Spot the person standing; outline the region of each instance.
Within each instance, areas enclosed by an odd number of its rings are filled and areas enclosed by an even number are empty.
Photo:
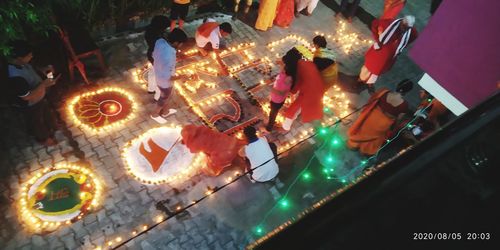
[[[372,95],[356,120],[347,131],[347,146],[351,149],[359,150],[361,154],[368,156],[375,155],[388,138],[387,135],[394,123],[401,120],[405,113],[409,113],[408,104],[402,97],[413,88],[413,83],[408,80],[402,80],[397,86],[395,91],[391,91],[387,88],[383,88],[379,90]]]
[[[269,132],[273,130],[276,118],[288,95],[293,84],[293,80],[292,76],[296,74],[296,68],[291,67],[292,63],[285,63],[283,62],[289,59],[284,56],[279,64],[282,69],[276,78],[271,91],[270,111],[267,125],[266,125],[265,129]]]
[[[244,14],[247,14],[253,2],[252,0],[245,0],[245,3]],[[239,7],[241,0],[234,0],[234,10],[233,8],[235,15],[236,16],[239,10]]]
[[[187,15],[189,11],[190,0],[173,0],[171,9],[171,13],[170,20],[171,18],[170,29],[171,31],[175,28],[176,24],[177,19],[178,20],[179,28],[182,29]]]
[[[338,69],[333,50],[327,48],[327,42],[324,36],[319,35],[313,38],[313,43],[315,50],[313,60],[314,63],[317,67],[320,72],[325,84],[325,88],[328,89],[337,83],[338,73]]]
[[[406,3],[406,0],[385,0],[384,3],[384,8],[382,16],[378,19],[395,19],[404,7]]]
[[[175,113],[176,109],[169,109],[167,101],[173,90],[173,82],[176,80],[181,79],[182,76],[175,76],[176,54],[176,49],[180,47],[187,39],[187,35],[180,29],[176,28],[169,33],[166,40],[162,38],[157,39],[155,43],[152,55],[154,62],[153,67],[156,83],[160,91],[160,96],[157,102],[157,105],[151,115],[152,119],[161,124],[166,123],[166,117]]]
[[[347,17],[348,22],[350,23],[352,22],[352,18],[356,15],[357,7],[358,9],[361,0],[353,0],[348,11],[349,0],[341,0],[340,7],[340,11],[336,13],[335,17],[339,17],[343,14],[346,19]]]
[[[295,47],[285,54],[285,57],[291,57],[285,61],[286,66],[296,67],[297,70],[295,83],[291,91],[293,94],[298,92],[298,96],[285,112],[285,120],[282,125],[284,130],[289,131],[294,121],[300,113],[303,123],[320,120],[323,116],[323,96],[326,90],[324,82],[319,71],[314,63],[310,61],[303,60],[299,51]]]
[[[241,157],[246,157],[249,163],[246,170],[250,172],[249,178],[253,182],[265,182],[274,180],[280,171],[276,161],[277,157],[277,146],[273,143],[269,143],[265,137],[258,137],[254,127],[249,126],[244,128],[244,134],[248,144],[241,149],[239,153]]]
[[[29,133],[33,134],[36,140],[40,143],[46,146],[52,146],[58,143],[53,134],[57,129],[57,123],[55,115],[45,97],[49,87],[54,85],[60,77],[53,78],[53,72],[47,72],[47,78],[43,80],[40,76],[30,64],[33,57],[31,46],[25,41],[17,40],[12,43],[12,60],[8,65],[8,95],[11,99],[10,102],[16,107],[20,108],[24,114]]]
[[[274,22],[277,25],[283,28],[288,28],[289,26],[292,22],[295,16],[294,17],[295,1],[293,0],[280,0],[279,3],[276,15]]]
[[[375,42],[365,54],[365,62],[362,68],[359,76],[359,80],[367,84],[367,87],[370,92],[374,92],[374,85],[380,75],[390,70],[394,64],[398,55],[401,53],[406,46],[416,39],[417,35],[417,31],[413,26],[415,22],[415,18],[412,16],[404,16],[406,17],[393,20],[385,19],[380,20],[378,19],[373,21],[371,29]]]
[[[155,49],[155,44],[158,39],[163,38],[170,22],[170,19],[165,16],[159,15],[153,17],[150,23],[146,28],[144,35],[145,40],[148,47],[147,52],[147,57],[149,62],[154,65],[153,53],[154,47]],[[148,93],[153,94],[156,101],[159,99],[161,92],[157,86],[156,81],[154,75],[154,70],[151,70],[148,76]]]
[[[258,30],[265,31],[270,28],[272,27],[274,19],[275,19],[279,0],[261,0],[259,6],[258,17],[256,21],[255,28]]]
[[[307,16],[311,16],[318,3],[319,0],[296,0],[296,17],[300,16],[298,14],[305,9],[306,9],[306,14]]]

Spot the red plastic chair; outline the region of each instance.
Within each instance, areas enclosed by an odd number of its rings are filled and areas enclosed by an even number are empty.
[[[86,58],[95,55],[99,62],[101,68],[103,72],[107,70],[107,67],[105,63],[104,58],[100,49],[98,48],[88,51],[81,52],[77,53],[73,47],[67,34],[62,28],[58,28],[58,32],[61,39],[68,53],[68,64],[70,80],[72,83],[74,80],[74,68],[77,68],[86,84],[90,84],[86,73],[85,66],[80,59]]]

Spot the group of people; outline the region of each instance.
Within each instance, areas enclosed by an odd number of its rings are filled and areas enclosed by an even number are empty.
[[[299,48],[294,47],[287,52],[278,63],[282,69],[274,80],[270,96],[270,112],[261,137],[257,136],[257,129],[251,126],[244,129],[245,140],[241,141],[237,139],[201,126],[188,125],[182,130],[183,143],[193,152],[203,152],[208,158],[208,174],[217,175],[239,155],[247,159],[251,180],[262,182],[274,179],[279,171],[276,159],[276,145],[268,142],[265,135],[276,129],[276,118],[285,101],[291,95],[295,95],[291,104],[283,113],[285,120],[277,130],[284,133],[290,130],[293,123],[299,116],[304,123],[319,123],[323,116],[323,96],[327,90],[337,82],[338,66],[334,52],[327,48],[327,42],[324,36],[317,36],[312,39],[315,49],[312,61],[305,59]],[[357,149],[364,155],[374,155],[387,138],[387,134],[395,122],[404,119],[403,114],[408,113],[408,104],[402,97],[414,87],[412,81],[404,81],[398,84],[395,91],[384,88],[375,92],[374,85],[379,75],[389,70],[402,50],[416,37],[416,31],[413,27],[415,19],[410,15],[403,18],[375,20],[371,26],[375,42],[366,55],[365,63],[359,76],[360,81],[366,84],[368,89],[373,95],[359,117],[349,129],[347,145],[353,149]],[[149,89],[160,93],[156,108],[151,116],[156,122],[165,123],[167,116],[176,112],[168,107],[167,100],[172,91],[172,81],[188,76],[175,75],[176,51],[187,39],[187,35],[180,28],[173,28],[167,33],[167,28],[174,22],[163,16],[158,16],[153,18],[145,33],[145,38],[148,45],[148,58],[153,66],[153,87]],[[216,58],[220,61],[221,38],[231,34],[232,28],[229,23],[218,23],[212,19],[207,19],[197,28],[195,36],[196,45],[201,55],[205,56],[212,50]],[[265,29],[271,27],[273,23],[281,23],[282,17],[274,10],[282,8],[285,4],[294,5],[294,1],[280,1],[278,7],[278,1],[262,1],[256,26]],[[296,7],[288,8],[288,19],[292,21]],[[314,7],[314,1],[310,1],[311,11]]]
[[[177,75],[175,72],[177,57],[177,51],[188,39],[187,34],[180,28],[173,28],[167,34],[167,30],[173,22],[167,17],[162,15],[153,17],[150,24],[146,29],[144,36],[148,47],[147,52],[147,57],[152,65],[153,70],[148,76],[148,93],[155,94],[155,98],[157,105],[151,114],[151,118],[162,125],[167,122],[166,117],[178,112],[174,109],[169,107],[168,101],[173,89],[173,81],[191,76]],[[218,23],[212,19],[206,19],[203,24],[198,27],[195,37],[197,47],[201,55],[207,56],[209,50],[213,50],[218,61],[220,62],[219,53],[221,38],[227,36],[232,33],[232,26],[228,23]]]
[[[261,0],[259,4],[258,17],[255,26],[257,30],[265,31],[270,28],[275,24],[283,28],[287,28],[293,21],[295,17],[299,17],[301,12],[305,11],[304,15],[310,16],[313,12],[317,5],[320,0]]]
[[[303,123],[319,123],[323,116],[323,97],[327,90],[337,82],[338,70],[338,63],[334,52],[327,47],[327,40],[322,36],[316,36],[311,40],[315,48],[312,60],[307,60],[299,47],[293,47],[278,62],[281,70],[274,80],[270,95],[270,114],[262,130],[263,136],[259,137],[256,129],[250,126],[244,129],[245,140],[240,140],[201,126],[187,125],[182,131],[183,143],[193,152],[204,152],[208,157],[209,174],[217,175],[239,155],[247,159],[251,181],[263,182],[273,180],[279,171],[276,159],[277,155],[276,145],[266,139],[265,135],[274,131],[285,133],[290,130],[294,121],[300,116]],[[415,17],[394,18],[406,1],[385,1],[392,3],[392,8],[385,8],[383,18],[373,21],[371,29],[375,43],[367,51],[364,64],[359,75],[359,81],[365,84],[372,95],[357,119],[349,129],[347,135],[347,146],[366,155],[374,155],[390,136],[393,127],[408,118],[409,106],[403,97],[413,88],[413,83],[408,80],[401,81],[393,91],[386,88],[375,90],[374,85],[379,76],[390,69],[403,49],[416,38],[417,33],[414,27]],[[161,124],[167,123],[166,118],[176,112],[167,102],[173,90],[173,81],[191,76],[175,74],[175,70],[178,57],[177,52],[189,38],[182,29],[189,5],[189,0],[174,0],[171,17],[155,16],[145,31],[145,39],[148,47],[147,56],[152,65],[152,71],[149,75],[148,84],[148,91],[155,94],[156,106],[151,113],[151,118]],[[27,123],[37,140],[46,145],[55,145],[54,132],[57,128],[56,119],[45,98],[47,90],[59,80],[52,72],[42,69],[38,71],[31,66],[32,52],[31,47],[24,41],[15,41],[12,48],[12,59],[8,65],[9,87],[10,95],[15,106],[23,110]],[[256,28],[264,30],[275,24],[288,26],[293,19],[295,12],[306,8],[309,15],[316,5],[318,0],[293,2],[295,0],[263,0],[260,7]],[[206,19],[197,29],[194,39],[200,54],[206,56],[212,51],[221,64],[219,53],[224,46],[221,39],[232,33],[232,26],[228,23],[219,23],[212,19]],[[420,117],[420,122],[412,127],[411,134],[413,139],[419,139],[434,128],[439,127],[439,119],[446,111],[443,105],[428,93],[421,92],[423,100],[416,115]],[[280,127],[276,127],[276,118],[286,99],[293,95],[292,102],[283,113],[285,119]],[[180,28],[174,28],[177,20]],[[355,5],[360,3],[355,0]]]
[[[265,137],[257,137],[257,131],[252,127],[245,128],[244,133],[247,138],[245,142],[203,126],[187,125],[181,131],[182,143],[194,153],[203,152],[207,157],[207,168],[203,169],[210,175],[218,175],[225,167],[230,166],[232,162],[238,155],[244,156],[248,163],[248,167],[253,173],[249,175],[252,181],[261,182],[269,181],[275,178],[278,172],[278,166],[275,159],[277,152],[275,144],[267,143]],[[145,39],[148,46],[147,57],[153,66],[153,70],[147,86],[151,93],[159,93],[156,107],[151,114],[151,118],[161,124],[165,123],[168,116],[176,112],[176,109],[169,108],[168,99],[172,92],[172,85],[175,80],[189,76],[175,75],[175,67],[177,59],[176,52],[188,39],[186,33],[179,28],[172,29],[167,33],[167,29],[172,22],[165,16],[155,16],[145,31]],[[230,35],[233,27],[228,23],[218,23],[212,19],[206,19],[197,29],[195,36],[196,46],[202,56],[206,56],[209,50],[213,51],[217,60],[220,60],[219,53],[221,46],[221,38]],[[262,164],[262,167],[254,168]]]

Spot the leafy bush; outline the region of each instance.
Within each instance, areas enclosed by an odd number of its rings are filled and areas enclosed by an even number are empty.
[[[0,0],[0,27],[2,27],[0,34],[0,55],[7,55],[9,52],[8,42],[14,39],[29,39],[46,36],[48,31],[55,28],[56,19],[51,17],[57,16],[64,21],[64,16],[79,20],[87,29],[91,30],[98,26],[108,22],[115,23],[119,21],[127,20],[131,17],[136,15],[145,16],[157,13],[170,7],[172,0],[46,0],[42,1],[32,0]],[[198,0],[191,0],[192,4]]]
[[[35,5],[32,1],[20,0],[9,0],[7,1],[0,1],[0,25],[1,29],[0,38],[0,54],[4,55],[8,55],[10,50],[9,46],[7,45],[9,41],[16,39],[29,39],[36,35],[47,35],[47,32],[54,27],[51,18],[51,10],[45,6]]]

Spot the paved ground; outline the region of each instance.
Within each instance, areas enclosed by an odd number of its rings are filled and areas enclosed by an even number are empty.
[[[167,216],[158,207],[165,207],[170,211],[175,211],[177,206],[184,206],[204,195],[208,187],[220,187],[242,170],[240,166],[233,167],[218,177],[208,177],[200,173],[179,185],[172,186],[167,184],[155,186],[143,185],[127,175],[119,152],[127,141],[158,125],[147,116],[148,112],[155,105],[152,99],[133,79],[131,72],[144,64],[144,46],[141,35],[132,34],[126,37],[103,42],[102,47],[111,68],[106,76],[95,81],[101,86],[119,86],[132,92],[138,97],[139,106],[138,117],[129,122],[126,127],[99,135],[89,133],[74,125],[67,117],[63,106],[59,104],[59,111],[64,128],[56,134],[60,142],[57,146],[46,148],[32,142],[22,129],[23,125],[16,112],[11,110],[2,111],[2,116],[11,119],[2,119],[1,130],[6,133],[1,138],[2,151],[0,161],[3,173],[0,185],[0,210],[3,214],[0,218],[0,248],[11,249],[91,249],[113,241],[112,246],[116,246],[118,236],[123,241],[133,236],[132,231],[141,232],[144,225],[152,226],[160,216]],[[280,179],[285,185],[265,184],[253,184],[243,178],[209,197],[180,215],[169,220],[126,244],[125,248],[136,249],[241,249],[258,238],[254,228],[260,224],[264,233],[285,222],[305,208],[344,185],[339,179],[327,179],[345,175],[361,160],[356,153],[328,145],[322,145],[326,137],[321,137],[307,141],[280,159]],[[94,170],[105,184],[105,194],[99,208],[79,221],[51,233],[40,235],[32,234],[21,224],[14,204],[19,194],[20,184],[38,169],[63,161],[82,162]],[[289,29],[274,28],[267,32],[258,32],[240,21],[231,21],[230,16],[218,16],[219,19],[233,22],[235,32],[228,41],[229,45],[247,42],[255,42],[257,47],[252,50],[257,58],[267,55],[265,44],[292,34],[299,34],[310,40],[316,31],[334,36],[339,25],[331,10],[320,3],[312,17],[300,16]],[[392,86],[402,78],[418,79],[423,73],[404,53],[389,73],[381,77],[376,86]],[[343,65],[341,70],[348,75],[357,75],[363,60],[364,46],[358,46],[349,54],[345,54],[332,42],[332,47],[338,52],[339,60]],[[174,95],[172,102],[180,111],[168,121],[178,124],[202,124],[201,119],[189,109],[180,95]],[[403,11],[415,13],[417,17],[417,28],[422,29],[428,17],[427,9],[430,1],[409,1],[409,7]],[[353,24],[347,25],[347,31],[356,33],[362,38],[369,38],[369,29],[356,18]],[[363,105],[369,94],[365,92],[358,94],[346,93],[350,101],[357,107]],[[369,13],[376,14],[381,7],[381,1],[363,1],[362,5]],[[331,174],[321,164],[328,165],[324,153],[331,152],[335,157],[335,173]],[[246,91],[231,79],[227,77],[228,87],[233,88],[244,101]],[[293,182],[294,184],[287,197],[288,206],[278,206],[271,211],[278,198],[286,193]],[[346,121],[330,132],[341,137],[350,121]],[[297,176],[308,165],[311,178],[300,178],[295,182]],[[290,136],[274,137],[282,146],[295,138]],[[415,89],[408,97],[413,107],[418,103]],[[199,19],[185,26],[191,36]],[[63,99],[83,91],[83,86],[71,90]],[[298,134],[305,125],[297,123],[293,134]]]

